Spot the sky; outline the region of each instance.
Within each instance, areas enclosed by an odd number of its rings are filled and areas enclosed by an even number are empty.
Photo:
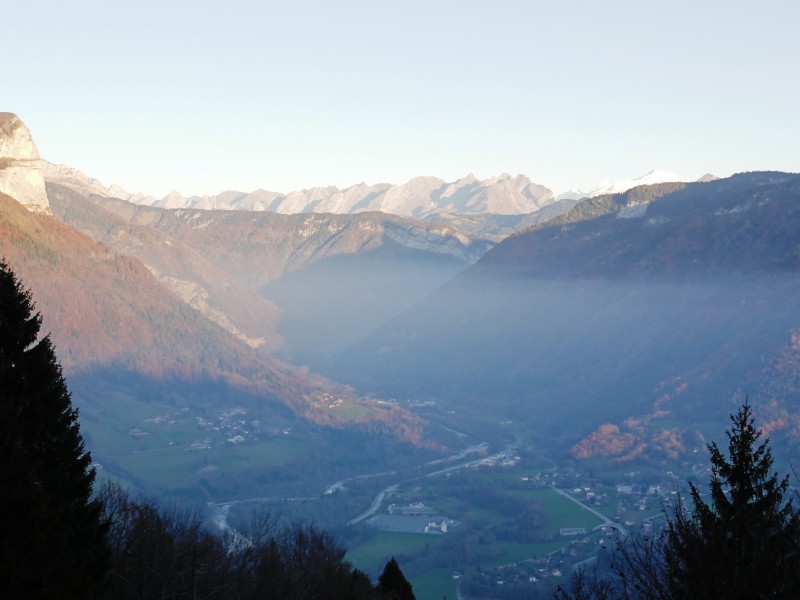
[[[2,9],[0,111],[15,112],[28,126],[43,158],[77,168],[105,183],[160,197],[175,189],[186,195],[212,194],[229,189],[285,192],[322,185],[345,187],[359,183],[402,183],[423,174],[451,181],[471,173],[483,179],[505,172],[523,174],[557,192],[594,189],[600,181],[637,177],[658,168],[690,178],[766,169],[800,172],[800,3],[793,1],[522,1],[498,0],[211,2],[200,0],[9,1]]]

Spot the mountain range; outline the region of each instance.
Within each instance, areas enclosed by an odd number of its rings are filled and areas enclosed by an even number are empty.
[[[361,213],[353,215],[277,214],[264,212],[210,211],[195,209],[164,209],[132,204],[123,200],[93,196],[87,199],[64,185],[48,184],[54,214],[66,223],[123,254],[138,257],[165,286],[245,341],[306,363],[352,343],[409,306],[483,255],[493,244],[487,240],[473,239],[444,224],[408,220],[381,213]]]
[[[349,446],[357,448],[379,433],[391,444],[431,446],[423,437],[425,422],[395,404],[359,395],[353,390],[303,368],[297,368],[273,356],[285,343],[275,329],[281,309],[226,269],[181,240],[155,228],[127,221],[65,186],[47,184],[48,206],[23,204],[0,192],[0,252],[31,292],[43,318],[43,329],[50,334],[82,418],[82,428],[95,457],[111,474],[146,486],[155,484],[147,452],[167,453],[172,470],[160,483],[167,488],[210,487],[228,494],[234,485],[253,485],[252,456],[260,456],[271,465],[271,453],[299,464],[309,460],[332,475],[346,468],[339,452],[329,446],[342,430],[348,432]],[[219,472],[214,464],[198,464],[194,455],[185,451],[195,445],[205,446],[208,435],[220,437],[216,460],[230,463],[232,453],[242,453],[221,433],[197,431],[197,424],[216,420],[227,411],[251,415],[248,427],[250,459]],[[0,171],[4,189],[24,189],[14,168]],[[307,481],[314,469],[297,466],[284,481],[287,491],[295,480]],[[307,250],[306,260],[326,255],[324,250],[306,249],[294,253],[296,261]],[[31,139],[22,122],[16,122],[12,134]],[[37,160],[26,166],[44,184]],[[274,260],[252,278],[269,278]],[[308,228],[294,235],[310,246]],[[16,166],[16,155],[2,157],[3,164]],[[316,451],[324,452],[330,462],[310,457]],[[159,435],[159,423],[173,423]],[[398,457],[413,456],[413,447]],[[133,210],[159,210],[129,205]],[[172,452],[176,439],[185,441]],[[219,476],[228,483],[219,489]],[[279,269],[286,268],[287,253]],[[284,442],[274,437],[290,435]]]
[[[412,308],[337,357],[329,372],[361,389],[389,396],[437,400],[443,412],[491,413],[495,419],[511,421],[531,439],[542,438],[580,458],[604,457],[618,461],[690,457],[712,425],[748,395],[775,439],[793,449],[799,441],[800,385],[797,340],[800,322],[800,176],[783,173],[750,173],[704,183],[674,183],[637,187],[625,193],[588,198],[564,215],[511,236],[487,253],[481,260]]]
[[[231,210],[264,211],[282,214],[315,213],[346,214],[375,211],[416,219],[446,220],[455,225],[456,218],[468,221],[490,214],[496,221],[505,217],[506,222],[516,223],[519,219],[507,219],[532,215],[553,204],[567,206],[563,201],[573,201],[605,194],[621,193],[638,186],[669,182],[683,182],[688,180],[670,171],[653,170],[640,177],[601,183],[590,191],[570,190],[555,197],[552,191],[522,175],[513,176],[505,173],[483,180],[471,174],[450,183],[435,177],[417,177],[403,184],[395,185],[384,183],[371,185],[363,183],[343,189],[332,186],[311,188],[284,194],[261,189],[251,192],[225,191],[215,195],[186,197],[174,190],[162,198],[127,192],[116,184],[107,188],[99,181],[74,168],[43,161],[43,172],[47,182],[69,187],[85,196],[114,197],[138,204],[160,208],[188,208],[208,210]],[[700,181],[714,180],[715,176],[707,174]]]
[[[660,170],[653,170],[637,178],[602,182],[590,191],[572,190],[562,193],[557,196],[556,200],[564,200],[568,199],[577,200],[589,197],[589,198],[598,196],[625,192],[632,188],[644,185],[651,185],[670,182],[688,182],[689,180],[673,172]],[[699,178],[698,182],[703,182],[712,181],[716,179],[715,175],[707,174]]]
[[[175,190],[160,199],[140,194],[132,194],[117,186],[106,188],[98,181],[73,168],[46,162],[43,168],[47,181],[71,187],[82,194],[119,198],[133,203],[162,208],[190,208],[208,210],[231,210],[264,211],[281,214],[315,213],[348,214],[377,211],[417,219],[440,213],[471,214],[523,215],[532,213],[553,202],[553,193],[544,186],[536,184],[523,175],[512,176],[506,173],[481,181],[471,174],[454,182],[448,182],[435,177],[417,177],[403,184],[395,185],[384,183],[371,185],[363,183],[343,189],[332,186],[311,188],[284,194],[260,189],[252,192],[226,191],[216,195],[185,197]]]
[[[137,482],[151,472],[147,452],[165,452],[177,438],[193,448],[198,424],[247,411],[248,447],[224,438],[207,463],[188,453],[167,452],[176,465],[159,485],[203,489],[210,498],[237,487],[269,485],[250,460],[271,460],[285,485],[314,473],[345,473],[348,455],[395,465],[419,453],[429,457],[466,436],[482,440],[504,422],[523,440],[569,461],[688,460],[703,438],[747,394],[773,438],[791,450],[800,438],[800,328],[796,308],[800,299],[800,178],[788,173],[749,173],[682,183],[663,173],[603,188],[626,191],[556,199],[525,178],[504,176],[482,181],[469,177],[451,184],[423,177],[402,186],[335,188],[283,195],[230,193],[189,202],[174,195],[160,207],[103,185],[77,170],[40,163],[29,133],[15,116],[5,114],[0,150],[0,250],[36,296],[99,458],[116,473]],[[416,219],[371,210],[370,206],[416,214]],[[319,212],[334,207],[348,214]]]

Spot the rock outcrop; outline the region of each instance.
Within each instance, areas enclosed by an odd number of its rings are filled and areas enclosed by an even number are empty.
[[[92,195],[96,195],[105,197],[114,196],[109,189],[104,186],[100,181],[87,175],[83,172],[77,169],[64,165],[51,163],[46,160],[42,160],[42,170],[46,183],[51,183],[65,186],[77,192],[84,197],[87,198]]]
[[[50,207],[46,192],[40,157],[29,131],[22,121],[13,113],[0,112],[0,192],[14,198],[30,211],[49,213]]]

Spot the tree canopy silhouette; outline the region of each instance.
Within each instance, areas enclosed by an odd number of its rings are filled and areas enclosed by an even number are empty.
[[[412,585],[408,581],[402,572],[396,560],[393,556],[386,564],[382,573],[379,578],[378,589],[382,596],[388,600],[416,600],[412,590]]]
[[[772,471],[773,459],[768,439],[760,442],[761,432],[755,428],[751,406],[746,403],[731,417],[732,426],[726,433],[729,441],[727,458],[714,442],[708,445],[711,463],[710,503],[704,501],[696,486],[690,484],[694,512],[689,517],[681,511],[668,523],[665,562],[673,596],[704,598],[800,598],[800,554],[798,550],[800,520],[788,494],[788,476],[781,479]]]
[[[41,315],[35,312],[31,293],[23,287],[5,260],[0,260],[0,516],[0,584],[5,598],[95,598],[107,570],[106,524],[101,517],[102,505],[91,497],[95,474],[89,453],[85,449],[74,408],[49,336],[39,338]]]
[[[731,418],[732,426],[727,430],[728,452],[726,456],[715,443],[709,444],[711,471],[708,503],[694,484],[689,483],[693,511],[681,502],[669,517],[663,535],[652,538],[636,537],[623,541],[612,561],[613,576],[606,578],[589,577],[582,571],[573,579],[572,590],[557,589],[555,598],[582,600],[604,600],[613,598],[657,600],[684,599],[721,599],[800,598],[800,517],[789,496],[789,480],[772,472],[773,459],[768,439],[761,441],[761,432],[755,427],[751,405],[745,403]]]

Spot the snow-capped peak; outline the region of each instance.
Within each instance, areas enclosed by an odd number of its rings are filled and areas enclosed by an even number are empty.
[[[685,182],[690,180],[673,172],[662,170],[651,170],[651,171],[637,178],[601,182],[597,187],[590,191],[570,190],[557,196],[557,200],[568,199],[579,199],[587,197],[593,197],[605,194],[621,193],[640,185],[648,185],[669,182]]]

